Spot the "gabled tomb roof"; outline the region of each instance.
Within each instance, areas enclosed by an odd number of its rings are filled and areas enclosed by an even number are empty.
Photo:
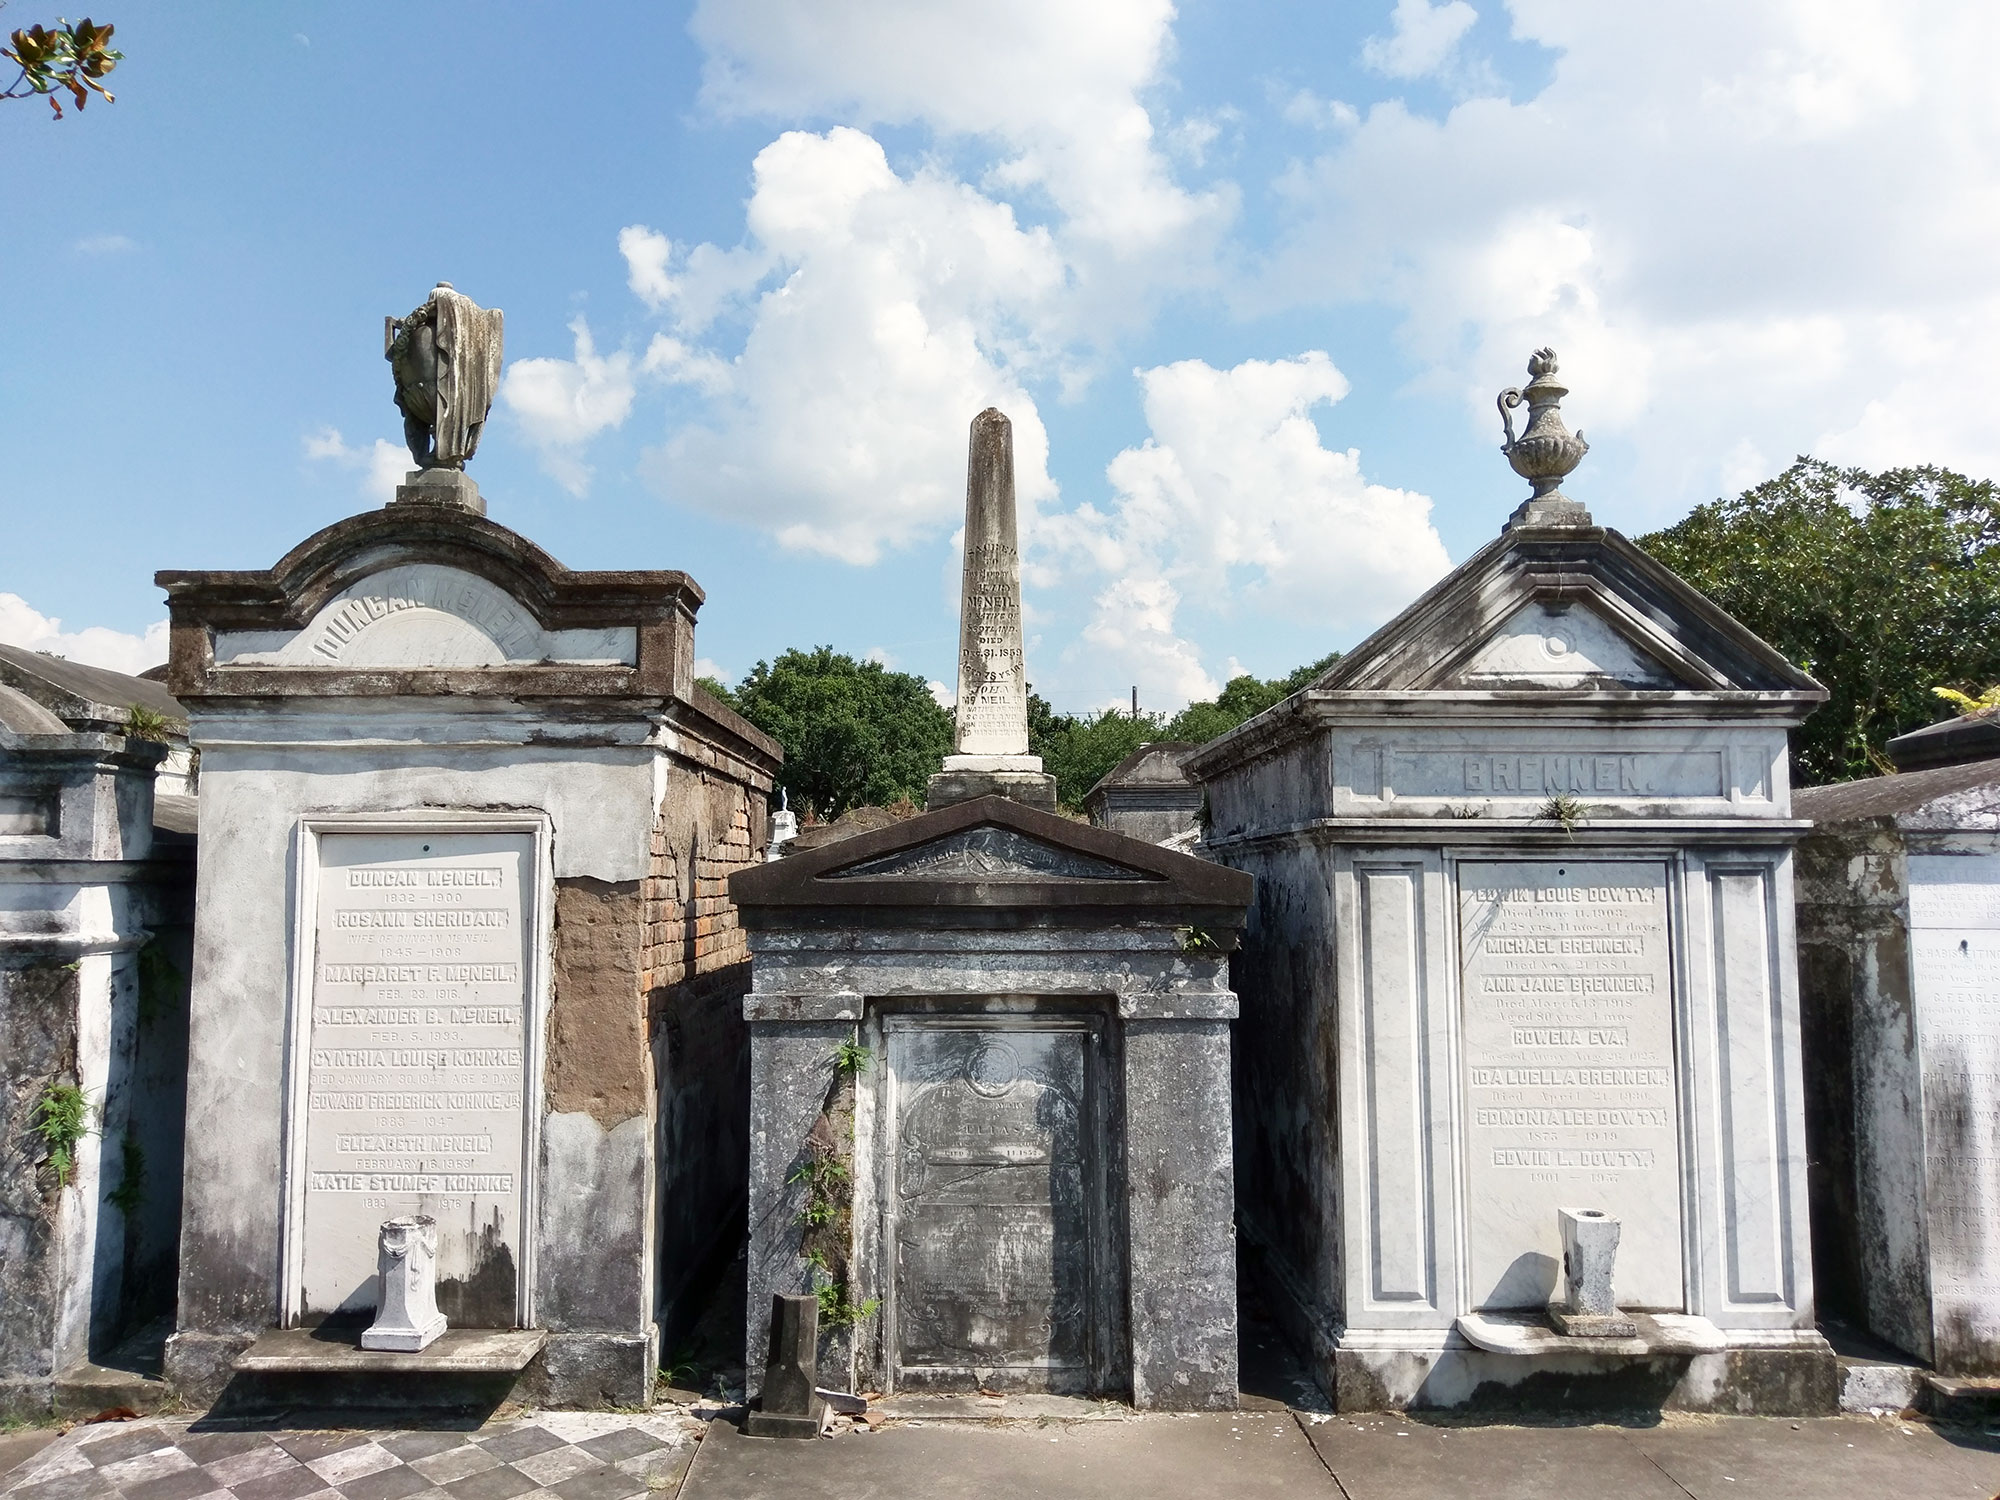
[[[1824,687],[1711,600],[1615,530],[1591,524],[1524,525],[1516,522],[1291,697],[1196,751],[1186,768],[1201,777],[1295,738],[1320,722],[1357,714],[1449,714],[1468,721],[1492,714],[1548,713],[1654,719],[1762,717],[1797,723],[1827,696]]]
[[[1005,797],[987,795],[732,874],[729,891],[746,926],[767,928],[802,925],[1105,926],[1129,922],[1239,928],[1254,885],[1243,872],[1023,805]]]

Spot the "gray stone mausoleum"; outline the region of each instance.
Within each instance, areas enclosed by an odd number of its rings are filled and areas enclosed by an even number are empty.
[[[1237,1010],[1224,970],[1251,891],[1247,875],[1049,812],[1054,787],[1028,749],[1009,425],[991,410],[973,421],[961,657],[959,742],[921,815],[737,873],[729,883],[752,947],[752,1096],[746,1365],[758,1385],[773,1294],[820,1293],[824,1382],[893,1394],[994,1390],[1126,1398],[1149,1409],[1232,1408],[1237,1402],[1236,1270],[1229,1105],[1229,1025]]]

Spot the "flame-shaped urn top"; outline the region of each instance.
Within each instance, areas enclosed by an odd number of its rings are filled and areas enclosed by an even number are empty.
[[[1528,361],[1529,383],[1524,387],[1511,387],[1498,394],[1498,406],[1506,436],[1502,449],[1514,471],[1532,484],[1532,495],[1510,518],[1508,526],[1588,526],[1593,524],[1587,509],[1561,493],[1560,484],[1578,465],[1590,448],[1581,432],[1571,433],[1562,419],[1560,404],[1570,389],[1557,378],[1558,362],[1555,352],[1547,347],[1537,350]],[[1511,412],[1522,405],[1528,406],[1528,419],[1519,436],[1515,433]]]

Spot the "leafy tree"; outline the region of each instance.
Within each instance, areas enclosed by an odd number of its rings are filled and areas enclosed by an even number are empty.
[[[1951,687],[1934,687],[1933,693],[1951,703],[1960,715],[1981,714],[2000,710],[2000,684],[1992,684],[1976,695],[1967,693]]]
[[[1146,744],[1167,738],[1160,718],[1150,715],[1132,716],[1123,710],[1107,709],[1096,715],[1070,719],[1067,731],[1044,743],[1041,751],[1045,770],[1056,777],[1058,800],[1065,806],[1077,810],[1091,787],[1123,759]]]
[[[1169,722],[1162,738],[1203,743],[1231,729],[1296,692],[1340,658],[1341,653],[1334,652],[1281,678],[1261,680],[1244,673],[1230,680],[1215,700],[1192,703]]]
[[[1973,692],[2000,677],[2000,499],[1993,484],[1932,466],[1871,473],[1802,457],[1782,474],[1731,499],[1704,504],[1675,526],[1639,539],[1639,544],[1820,680],[1832,696],[1793,736],[1794,775],[1803,785],[1836,781],[1887,769],[1885,741],[1937,718],[1934,687],[1950,684]]]
[[[859,804],[888,804],[901,798],[922,799],[926,782],[952,747],[953,717],[936,703],[922,677],[889,671],[822,646],[812,651],[789,650],[768,663],[760,661],[735,689],[718,695],[780,743],[786,753],[781,782],[790,790],[793,806],[830,819]],[[721,684],[704,683],[713,693]]]
[[[1059,800],[1065,807],[1078,808],[1092,786],[1127,756],[1146,745],[1162,741],[1206,742],[1294,693],[1339,658],[1337,651],[1278,679],[1262,680],[1245,673],[1232,679],[1215,700],[1193,703],[1171,718],[1108,709],[1094,716],[1058,715],[1031,689],[1029,704],[1030,750],[1043,758],[1045,769],[1056,777]]]
[[[9,46],[0,49],[0,56],[18,66],[20,74],[1,95],[0,99],[44,97],[59,120],[64,115],[58,91],[68,91],[80,112],[93,92],[114,103],[116,98],[100,82],[124,56],[109,46],[114,24],[97,24],[87,18],[77,22],[60,21],[55,27],[33,26],[12,31]]]

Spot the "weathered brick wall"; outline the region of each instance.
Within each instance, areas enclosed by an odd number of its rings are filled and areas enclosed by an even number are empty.
[[[674,813],[685,807],[686,795],[669,793],[652,831],[650,872],[642,884],[645,928],[644,970],[649,993],[748,962],[747,944],[726,889],[729,874],[756,861],[760,853],[762,817],[753,815],[752,801],[762,802],[761,792],[703,774],[697,779],[702,827],[690,838],[672,826]]]
[[[747,942],[727,893],[728,875],[760,858],[765,834],[765,793],[716,769],[677,766],[652,834],[650,870],[642,885],[645,977],[659,1102],[659,1287],[663,1361],[669,1361],[741,1238],[747,1180],[749,1049],[741,1002],[750,982]]]

